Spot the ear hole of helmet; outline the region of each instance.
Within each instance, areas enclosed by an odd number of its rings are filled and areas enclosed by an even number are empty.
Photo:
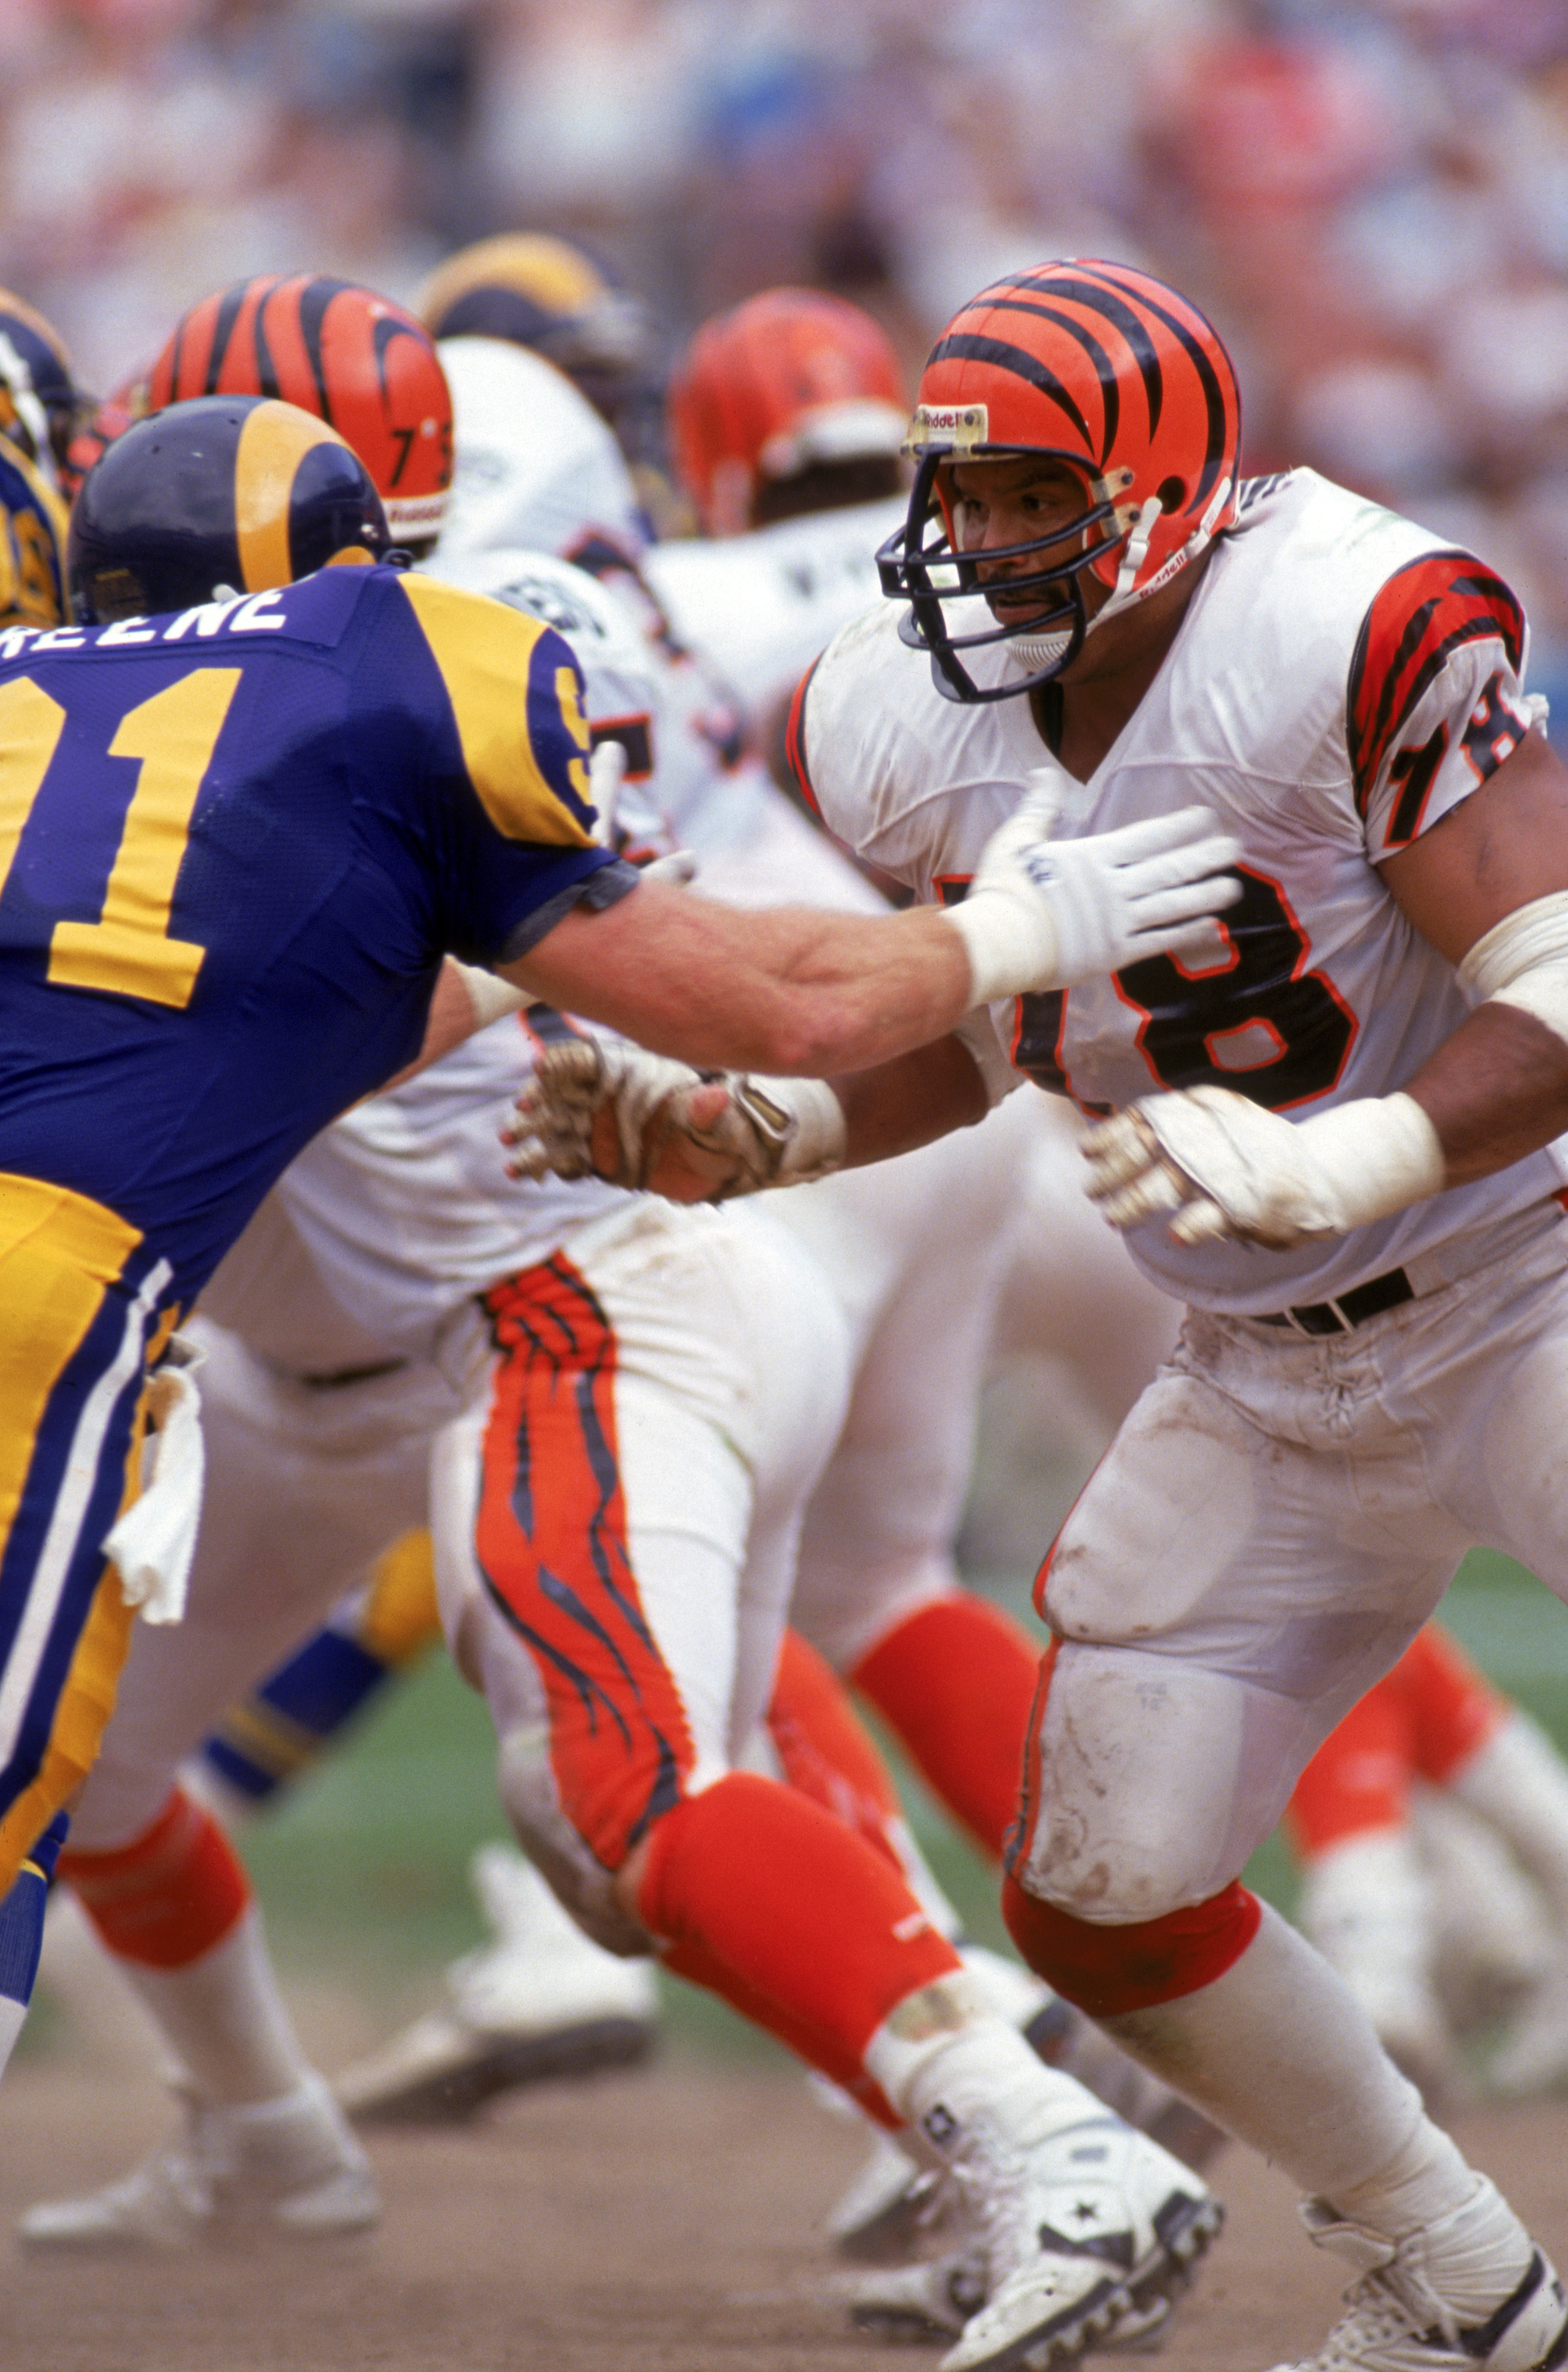
[[[1185,480],[1178,476],[1167,476],[1156,490],[1162,513],[1168,515],[1179,509],[1186,499],[1187,490]]]

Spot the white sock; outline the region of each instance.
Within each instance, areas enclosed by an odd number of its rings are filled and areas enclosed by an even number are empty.
[[[1568,1926],[1568,1769],[1545,1735],[1529,1717],[1516,1710],[1495,1734],[1447,1781],[1447,1790],[1496,1830],[1547,1894],[1559,1921]]]
[[[1289,1924],[1265,1905],[1259,1933],[1241,1957],[1216,1981],[1174,2001],[1101,2022],[1116,2041],[1235,2135],[1279,2165],[1307,2192],[1330,2201],[1344,2213],[1354,2200],[1357,2219],[1393,2236],[1405,2229],[1406,2199],[1420,2192],[1423,2221],[1460,2205],[1476,2180],[1449,2139],[1425,2118],[1419,2094],[1387,2057],[1363,2011],[1323,1959]]]
[[[312,2075],[272,1971],[257,1907],[252,1902],[233,1929],[218,1944],[182,1968],[164,1969],[123,1959],[116,1961],[202,2100],[213,2106],[264,2102],[296,2091]]]
[[[964,2134],[981,2127],[992,2134],[1024,2145],[1107,2115],[1104,2106],[1074,2078],[1043,2065],[1015,2027],[983,2007],[972,1979],[961,1973],[921,1988],[896,2007],[866,2045],[864,2065],[912,2131],[947,2157]]]
[[[1424,1991],[1429,1982],[1432,1940],[1427,1889],[1415,1840],[1409,1829],[1378,1829],[1340,1840],[1307,1862],[1296,1923],[1330,1965],[1364,1997],[1359,1979],[1403,1982]]]

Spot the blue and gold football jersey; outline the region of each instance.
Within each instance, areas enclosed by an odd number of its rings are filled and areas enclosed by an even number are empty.
[[[35,465],[5,436],[0,434],[0,627],[19,622],[48,628],[66,617],[64,560],[67,517],[64,504]]]
[[[384,568],[341,567],[285,587],[159,619],[0,633],[0,1170],[66,1187],[117,1213],[172,1263],[175,1298],[187,1304],[275,1177],[325,1122],[413,1057],[442,952],[483,963],[517,959],[581,898],[606,904],[635,878],[592,841],[579,676],[568,646],[551,628],[502,605]]]

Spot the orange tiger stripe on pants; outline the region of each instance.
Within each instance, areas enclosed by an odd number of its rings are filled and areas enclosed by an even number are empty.
[[[550,1698],[551,1761],[563,1806],[602,1866],[616,1871],[658,1816],[680,1801],[696,1756],[679,1698],[646,1622],[631,1558],[617,1450],[614,1333],[600,1304],[570,1261],[559,1255],[494,1287],[483,1298],[499,1359],[484,1439],[475,1549],[487,1592],[529,1650]]]

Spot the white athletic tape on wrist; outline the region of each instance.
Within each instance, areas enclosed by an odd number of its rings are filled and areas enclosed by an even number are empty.
[[[1568,1043],[1568,890],[1547,895],[1514,911],[1476,941],[1458,968],[1460,982],[1481,1000],[1512,1005],[1532,1015],[1562,1040]]]
[[[961,936],[970,968],[971,1008],[1016,995],[1033,982],[1047,980],[1054,961],[1053,931],[1042,906],[1028,901],[1027,892],[1002,885],[978,883],[958,905],[941,909],[941,917]]]
[[[1392,1215],[1442,1190],[1446,1166],[1436,1129],[1422,1106],[1402,1091],[1385,1098],[1357,1099],[1301,1122],[1298,1130],[1342,1209],[1345,1231]]]
[[[476,1029],[482,1029],[505,1016],[518,1011],[528,1001],[526,993],[485,968],[471,966],[449,958],[462,982],[472,1007]]]

